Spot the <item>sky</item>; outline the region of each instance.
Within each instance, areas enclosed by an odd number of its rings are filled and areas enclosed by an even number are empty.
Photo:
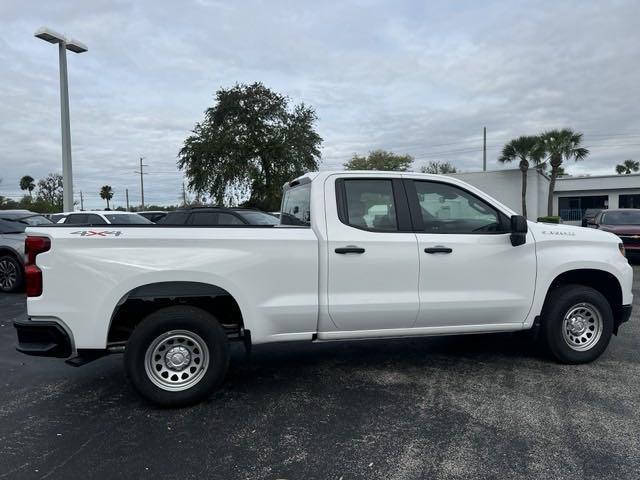
[[[638,1],[327,1],[269,1],[161,0],[129,2],[114,0],[57,1],[2,0],[0,8],[0,195],[20,199],[19,178],[27,173],[37,179],[61,170],[59,81],[57,48],[32,36],[43,25],[87,44],[89,51],[80,55],[68,52],[71,127],[75,199],[83,192],[85,209],[105,206],[98,194],[101,185],[110,184],[115,193],[112,206],[124,205],[126,188],[132,204],[140,203],[139,157],[145,157],[145,203],[176,204],[181,200],[183,176],[176,167],[177,153],[206,108],[213,106],[216,89],[255,81],[317,109],[317,130],[323,138],[321,169],[339,169],[353,155],[380,148],[414,156],[416,170],[429,161],[449,161],[460,170],[471,171],[482,169],[482,127],[487,127],[488,169],[504,168],[496,162],[503,144],[513,137],[566,126],[584,133],[584,143],[591,153],[587,160],[565,166],[571,175],[613,174],[615,165],[628,158],[640,159],[640,6]]]

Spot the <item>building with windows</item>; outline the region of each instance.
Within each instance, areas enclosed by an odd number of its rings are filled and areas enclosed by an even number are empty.
[[[557,178],[553,201],[553,215],[560,215],[564,223],[579,224],[587,209],[620,208],[640,208],[640,174],[625,175],[567,176]],[[517,212],[521,212],[521,172],[516,169],[482,172],[468,172],[450,175],[469,183],[489,194]],[[549,180],[547,176],[530,168],[527,177],[527,216],[531,221],[547,214]]]

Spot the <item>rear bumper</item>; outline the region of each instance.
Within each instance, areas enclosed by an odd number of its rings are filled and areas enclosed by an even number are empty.
[[[27,321],[14,321],[14,326],[17,332],[18,342],[16,349],[20,352],[28,355],[63,358],[69,357],[72,353],[71,341],[66,331],[58,324],[54,322],[34,322],[29,320]]]

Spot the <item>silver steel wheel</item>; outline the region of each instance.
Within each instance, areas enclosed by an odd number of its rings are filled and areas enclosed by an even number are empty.
[[[17,281],[18,273],[14,262],[6,258],[0,260],[0,288],[5,291],[11,291],[15,286]]]
[[[578,351],[585,351],[591,349],[599,340],[603,331],[603,322],[602,317],[599,311],[594,305],[587,303],[579,303],[570,308],[564,318],[562,326],[563,337],[568,346],[572,349]]]
[[[203,339],[195,333],[185,330],[173,330],[165,333],[154,340],[148,348],[145,355],[145,369],[148,377],[158,387],[167,391],[183,391],[189,389],[200,381],[205,374],[209,366],[209,350]]]

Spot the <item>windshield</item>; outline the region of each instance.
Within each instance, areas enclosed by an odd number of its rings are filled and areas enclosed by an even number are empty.
[[[627,211],[616,211],[608,212],[604,213],[602,217],[601,224],[612,225],[640,225],[640,210],[629,210]]]
[[[152,224],[153,222],[137,214],[103,214],[106,219],[112,224]]]
[[[11,221],[0,219],[0,233],[7,234],[16,233],[20,233],[24,232],[28,225],[24,223],[22,223]]]
[[[280,223],[279,219],[269,214],[263,212],[255,211],[248,211],[236,210],[235,212],[244,219],[251,225],[275,225]]]
[[[285,191],[282,203],[280,222],[283,225],[297,225],[310,226],[310,203],[311,183],[300,185]]]

